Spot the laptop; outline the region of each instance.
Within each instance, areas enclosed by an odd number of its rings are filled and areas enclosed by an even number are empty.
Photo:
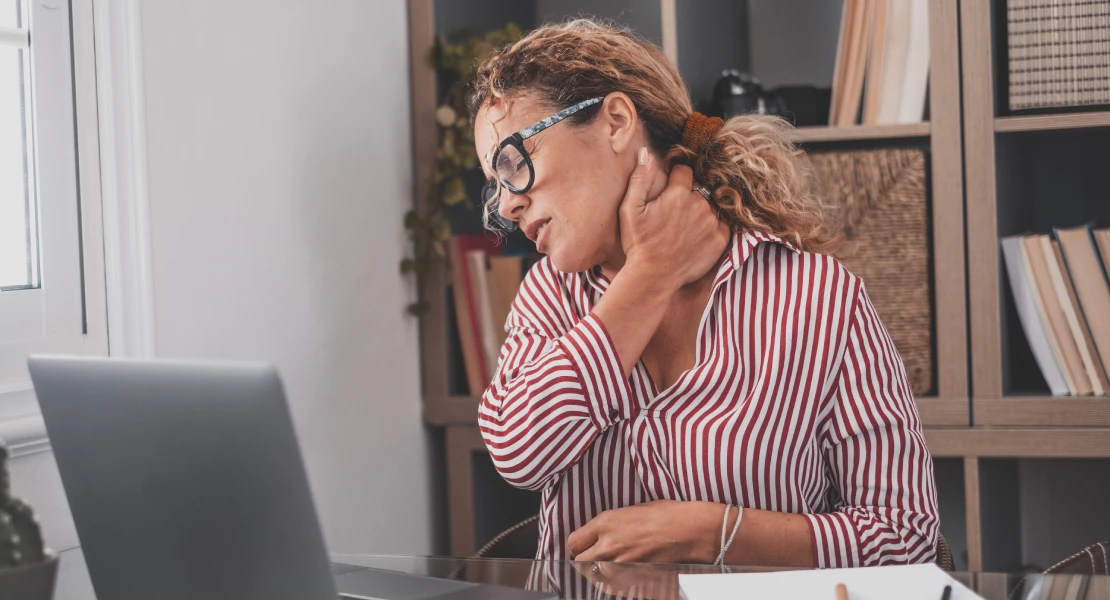
[[[196,600],[334,600],[338,597],[390,600],[462,600],[472,598],[522,600],[555,598],[548,594],[364,568],[336,568],[329,561],[281,382],[275,369],[269,365],[49,357],[31,357],[30,371],[97,598],[117,600]]]

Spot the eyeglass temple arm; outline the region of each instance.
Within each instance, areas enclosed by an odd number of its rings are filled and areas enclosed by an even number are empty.
[[[527,139],[552,126],[581,110],[592,105],[602,101],[605,97],[596,97],[584,101],[564,109],[558,112],[553,115],[517,132],[521,139]]]

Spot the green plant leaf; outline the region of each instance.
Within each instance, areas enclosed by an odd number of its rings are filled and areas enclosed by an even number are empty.
[[[417,302],[411,303],[407,306],[407,312],[413,316],[421,316],[427,312],[430,308],[430,304],[426,301],[421,301]]]
[[[445,182],[443,190],[442,199],[443,204],[447,206],[455,205],[466,200],[465,188],[461,177],[455,177]]]
[[[517,25],[510,23],[503,28],[477,37],[471,29],[461,29],[447,36],[437,35],[426,57],[436,71],[437,81],[446,88],[436,114],[439,139],[433,181],[422,209],[409,211],[404,215],[404,225],[413,244],[411,257],[401,260],[401,273],[421,275],[446,258],[445,241],[451,237],[450,223],[441,213],[442,207],[456,205],[471,206],[461,175],[463,171],[477,168],[480,160],[476,154],[466,98],[470,83],[480,63],[497,49],[521,39],[522,33]],[[417,316],[427,313],[430,304],[421,300],[407,306],[408,313]]]
[[[441,217],[436,223],[433,230],[434,239],[438,241],[445,241],[451,237],[451,231],[450,222],[445,218]]]
[[[475,148],[471,145],[464,145],[459,147],[459,155],[461,159],[461,166],[465,169],[472,169],[478,167],[478,157]]]

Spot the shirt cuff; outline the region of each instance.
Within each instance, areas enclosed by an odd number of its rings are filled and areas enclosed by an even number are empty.
[[[859,546],[854,526],[848,515],[842,512],[803,515],[810,527],[816,568],[841,568],[861,566]]]
[[[600,430],[604,430],[618,420],[634,418],[639,410],[633,399],[630,383],[624,376],[624,370],[612,339],[601,320],[592,313],[583,319],[557,342],[576,370],[594,422]]]

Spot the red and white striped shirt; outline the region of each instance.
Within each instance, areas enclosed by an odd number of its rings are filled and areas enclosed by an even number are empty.
[[[735,235],[718,271],[698,333],[695,365],[666,390],[658,391],[640,361],[627,380],[605,325],[590,312],[609,284],[599,271],[564,275],[546,258],[530,270],[513,305],[497,374],[479,406],[479,425],[497,470],[513,486],[542,491],[538,559],[565,560],[567,536],[603,511],[661,499],[719,502],[804,515],[811,526],[813,547],[818,567],[840,567],[933,561],[939,524],[932,464],[903,364],[858,279],[831,257],[799,251],[772,235],[749,232]]]

